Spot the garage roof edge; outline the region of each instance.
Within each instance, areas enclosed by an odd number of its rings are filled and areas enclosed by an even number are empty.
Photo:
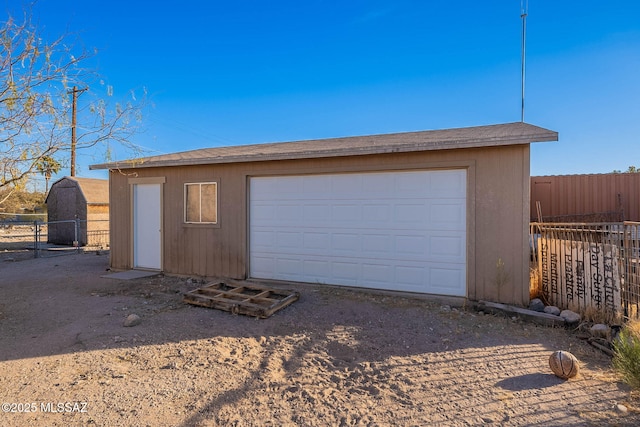
[[[314,140],[209,148],[102,164],[91,165],[89,169],[125,169],[159,167],[250,162],[365,155],[487,147],[495,146],[528,144],[533,142],[554,141],[559,140],[556,132],[525,123],[514,123],[462,128],[349,137]]]

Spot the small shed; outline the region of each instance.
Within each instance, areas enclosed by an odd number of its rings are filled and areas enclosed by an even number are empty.
[[[259,279],[340,285],[442,295],[449,297],[523,304],[529,302],[529,247],[528,243],[530,172],[530,143],[557,140],[556,132],[521,122],[497,125],[204,149],[90,166],[94,169],[109,169],[111,200],[111,267],[115,269],[149,269],[174,274],[236,279]]]
[[[53,183],[45,201],[47,206],[48,214],[48,243],[65,245],[94,246],[103,246],[108,245],[109,224],[109,180],[73,177],[67,176]],[[78,229],[76,234],[76,219]]]

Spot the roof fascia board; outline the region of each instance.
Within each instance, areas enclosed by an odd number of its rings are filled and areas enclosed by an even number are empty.
[[[413,141],[409,143],[394,143],[382,145],[371,145],[360,147],[344,147],[320,150],[309,150],[269,153],[269,149],[274,146],[283,146],[289,144],[299,145],[349,139],[351,138],[336,138],[332,139],[260,144],[245,146],[238,146],[239,149],[253,148],[259,150],[262,145],[266,152],[257,152],[245,154],[213,156],[209,157],[203,156],[161,160],[147,159],[142,158],[94,165],[89,166],[91,170],[100,169],[128,169],[158,167],[203,165],[212,164],[238,163],[303,159],[381,154],[431,151],[490,147],[529,144],[534,142],[553,141],[558,141],[558,133],[544,129],[538,128],[542,132],[535,132],[497,137],[480,136],[463,139],[456,139],[436,141]],[[351,137],[365,139],[380,140],[386,138],[393,139],[402,137],[403,133],[365,137]],[[194,151],[202,151],[208,149],[202,149]]]

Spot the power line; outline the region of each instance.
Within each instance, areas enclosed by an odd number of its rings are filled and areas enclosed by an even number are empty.
[[[192,125],[173,119],[174,118],[163,117],[157,114],[151,113],[149,116],[149,120],[159,124],[168,128],[171,128],[186,132],[205,140],[212,142],[218,145],[224,144],[231,145],[237,144],[238,142],[209,132],[201,128],[197,128]]]

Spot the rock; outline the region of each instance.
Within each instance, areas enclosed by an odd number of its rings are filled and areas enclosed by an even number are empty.
[[[505,304],[495,303],[484,301],[479,301],[477,307],[481,309],[486,313],[491,313],[502,314],[511,316],[515,315],[527,321],[549,326],[565,326],[566,324],[564,320],[558,316],[538,312],[519,307],[511,306]]]
[[[547,306],[544,308],[544,312],[550,314],[554,315],[559,316],[561,311],[558,307],[554,306]]]
[[[176,363],[174,362],[172,362],[168,364],[160,367],[159,369],[164,369],[162,370],[171,369],[177,369],[178,367]]]
[[[128,327],[132,327],[137,325],[141,323],[141,317],[135,314],[130,314],[125,320],[123,324],[123,326]]]
[[[545,306],[543,302],[538,298],[532,299],[529,305],[529,310],[531,310],[539,312],[544,312]]]
[[[578,324],[581,320],[581,316],[577,313],[574,312],[570,310],[564,310],[560,313],[560,317],[563,318],[566,324],[573,325]]]
[[[628,412],[628,408],[625,405],[619,404],[616,405],[616,410],[621,413],[626,413]]]
[[[590,332],[592,336],[602,338],[607,338],[610,334],[610,327],[604,324],[595,324],[590,328]]]

